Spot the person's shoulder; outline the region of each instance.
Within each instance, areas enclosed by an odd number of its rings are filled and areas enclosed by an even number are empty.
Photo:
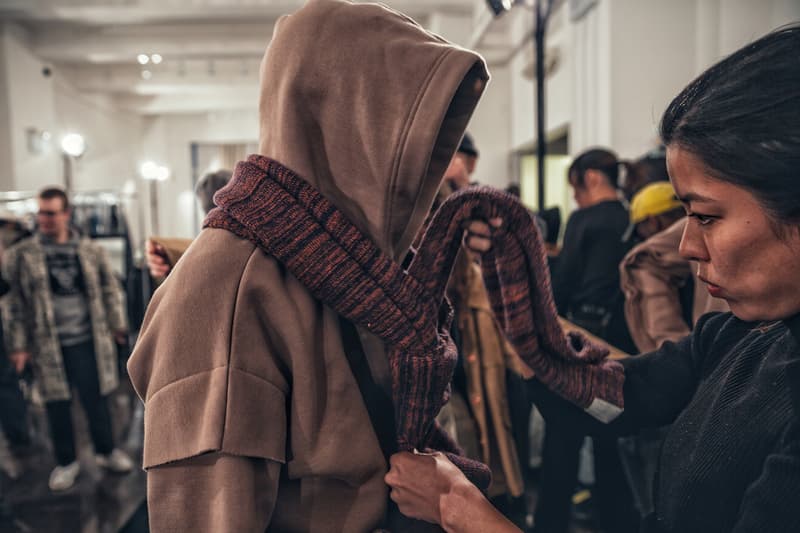
[[[584,224],[586,223],[587,219],[591,219],[594,212],[592,208],[596,206],[588,206],[590,207],[579,208],[575,210],[570,214],[568,219],[567,224],[572,226]]]
[[[27,252],[41,245],[38,240],[32,235],[21,239],[9,247],[4,253],[6,258]]]
[[[692,335],[695,341],[695,346],[707,354],[714,353],[721,354],[726,352],[744,338],[759,329],[759,324],[742,320],[737,317],[731,312],[712,312],[702,315],[697,321],[693,329]]]
[[[607,200],[581,209],[575,212],[582,212],[581,217],[601,221],[607,221],[616,217],[623,217],[627,223],[628,216],[628,212],[624,204],[618,200]]]
[[[703,315],[697,320],[694,330],[702,334],[718,333],[723,331],[742,330],[747,330],[752,329],[752,323],[746,322],[736,317],[731,311],[726,312],[710,312]]]

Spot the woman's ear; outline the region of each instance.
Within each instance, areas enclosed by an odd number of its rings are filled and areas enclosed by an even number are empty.
[[[590,189],[594,189],[599,185],[606,179],[604,174],[598,170],[592,169],[587,169],[584,174],[584,184],[585,188]]]

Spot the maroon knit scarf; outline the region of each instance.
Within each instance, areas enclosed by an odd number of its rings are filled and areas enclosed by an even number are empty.
[[[433,420],[445,402],[457,355],[447,331],[453,313],[443,295],[462,239],[464,221],[502,216],[505,224],[493,233],[491,250],[482,257],[484,277],[494,310],[508,338],[540,380],[560,395],[592,412],[598,403],[615,414],[621,411],[624,375],[620,364],[606,359],[607,352],[576,336],[566,337],[556,319],[543,245],[528,211],[510,196],[488,188],[474,188],[451,196],[434,216],[407,273],[314,188],[290,170],[264,156],[253,155],[238,164],[231,182],[214,197],[219,208],[211,211],[203,227],[223,228],[249,240],[282,263],[313,295],[352,322],[368,329],[387,343],[392,379],[398,450],[442,449],[479,487],[486,489],[491,479],[486,465],[457,456],[458,449]]]

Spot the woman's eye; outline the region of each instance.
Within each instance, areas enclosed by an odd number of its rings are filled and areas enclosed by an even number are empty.
[[[707,225],[713,222],[716,217],[695,213],[693,213],[688,215],[696,219],[701,226]]]

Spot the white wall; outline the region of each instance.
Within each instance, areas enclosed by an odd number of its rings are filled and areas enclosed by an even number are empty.
[[[479,103],[468,126],[468,130],[473,137],[480,154],[476,168],[472,178],[480,183],[500,188],[504,188],[509,182],[510,171],[509,167],[508,148],[510,144],[510,130],[508,126],[511,115],[511,104],[504,89],[508,86],[510,73],[508,67],[500,67],[491,70],[492,78]]]
[[[610,133],[609,144],[623,158],[637,157],[659,144],[657,127],[660,118],[670,101],[695,76],[695,0],[673,0],[666,2],[651,0],[616,0],[605,3],[611,6],[610,90],[611,106],[608,118]]]
[[[141,156],[141,117],[121,110],[109,96],[83,93],[77,90],[60,74],[58,69],[42,61],[30,51],[24,31],[12,25],[4,25],[0,38],[0,191],[17,190],[34,191],[46,185],[64,185],[64,164],[59,143],[64,134],[74,132],[83,135],[87,146],[85,154],[72,165],[72,183],[74,191],[101,190],[120,191],[124,189],[139,194],[130,199],[125,206],[134,239],[139,237],[141,207],[137,163]],[[50,141],[40,153],[29,148],[27,129],[50,132]],[[45,66],[50,67],[50,76],[45,76],[42,71]]]
[[[0,68],[6,81],[5,99],[0,104],[5,107],[4,114],[7,121],[0,126],[5,132],[0,138],[7,147],[5,151],[8,159],[2,167],[3,173],[0,184],[5,190],[34,190],[51,183],[64,183],[60,156],[56,149],[34,154],[29,151],[26,130],[30,128],[56,133],[53,78],[42,76],[43,63],[28,50],[24,33],[20,28],[6,24],[2,29],[2,40],[3,56]]]
[[[60,77],[56,77],[54,96],[54,108],[56,119],[56,130],[61,133],[76,132],[84,136],[87,146],[85,154],[76,162],[73,178],[75,190],[121,189],[126,181],[137,178],[137,162],[140,158],[142,121],[140,116],[118,109],[114,104],[114,100],[104,95],[86,95],[75,89]]]
[[[195,216],[190,147],[192,142],[225,144],[236,143],[255,143],[258,138],[258,117],[254,102],[253,110],[216,112],[186,115],[164,115],[146,118],[144,126],[142,159],[149,159],[168,166],[172,172],[170,178],[155,185],[158,191],[158,231],[148,225],[148,233],[190,238],[195,236]]]

